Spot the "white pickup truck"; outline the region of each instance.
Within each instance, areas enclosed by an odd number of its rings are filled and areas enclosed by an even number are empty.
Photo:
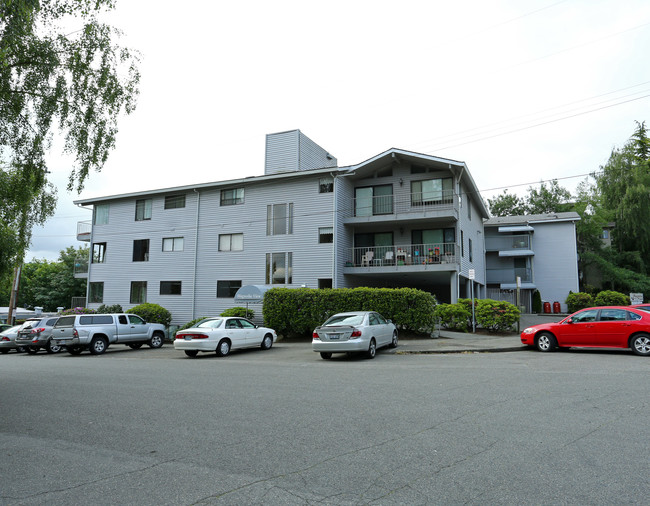
[[[120,313],[116,314],[92,314],[61,316],[52,330],[51,337],[52,342],[60,346],[65,346],[68,352],[73,355],[78,355],[85,349],[89,350],[91,354],[99,355],[105,352],[109,345],[116,344],[124,344],[134,349],[140,348],[143,344],[147,344],[152,348],[160,348],[163,344],[166,334],[165,327],[161,324],[145,322],[142,318],[134,314]]]

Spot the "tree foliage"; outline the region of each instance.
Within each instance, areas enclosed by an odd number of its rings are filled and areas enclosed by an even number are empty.
[[[3,197],[0,201],[0,236],[3,246],[0,250],[0,273],[20,260],[29,245],[32,226],[42,224],[54,213],[56,198],[54,187],[48,182],[46,154],[51,146],[54,132],[58,131],[64,143],[64,152],[74,157],[75,165],[69,176],[69,189],[81,190],[90,172],[102,168],[115,144],[118,117],[135,109],[140,74],[137,68],[138,54],[116,44],[119,32],[99,21],[98,15],[114,7],[114,0],[0,0],[0,189]]]
[[[539,188],[529,187],[527,197],[522,197],[509,193],[505,190],[499,195],[493,199],[488,199],[488,203],[492,216],[515,216],[537,214],[544,214],[568,211],[572,208],[570,192],[558,184],[557,180],[552,180],[548,185],[544,182],[540,183]]]

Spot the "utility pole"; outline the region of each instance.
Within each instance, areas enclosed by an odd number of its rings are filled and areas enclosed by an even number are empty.
[[[18,294],[18,290],[20,282],[22,264],[15,266],[13,279],[10,296],[10,301],[8,310],[7,321],[8,324],[13,325],[14,319],[14,314],[17,302]]]

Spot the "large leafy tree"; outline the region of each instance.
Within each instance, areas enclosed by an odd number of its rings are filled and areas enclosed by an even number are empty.
[[[137,53],[118,45],[119,32],[98,20],[101,13],[114,8],[114,0],[0,0],[0,188],[3,197],[0,201],[0,238],[4,241],[0,253],[0,275],[14,263],[20,262],[29,244],[33,225],[42,223],[54,213],[56,198],[54,187],[48,182],[46,156],[56,132],[62,137],[65,152],[75,158],[75,165],[69,176],[69,189],[81,190],[90,171],[101,170],[115,144],[118,116],[134,111],[138,91],[139,77]]]
[[[509,193],[505,190],[499,195],[493,199],[488,199],[488,204],[492,215],[497,216],[503,216],[535,214],[543,214],[567,211],[572,209],[573,204],[570,203],[571,195],[569,191],[559,185],[557,180],[552,180],[548,185],[544,182],[540,183],[539,188],[529,187],[527,196],[522,197]]]

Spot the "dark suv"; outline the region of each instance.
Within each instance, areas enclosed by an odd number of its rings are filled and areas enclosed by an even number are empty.
[[[49,317],[33,318],[27,319],[18,332],[16,339],[16,346],[23,346],[28,353],[33,354],[37,353],[39,349],[44,349],[49,353],[57,353],[63,348],[51,342],[51,335],[52,329],[58,320],[58,317],[53,317]]]

